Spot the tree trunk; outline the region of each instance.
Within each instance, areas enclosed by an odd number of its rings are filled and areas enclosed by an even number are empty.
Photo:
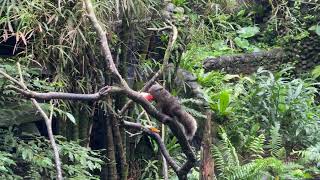
[[[200,180],[210,180],[214,179],[214,164],[213,160],[211,156],[211,147],[212,139],[211,128],[211,124],[212,112],[209,110],[207,110],[207,118],[205,124],[203,138],[201,148],[201,155],[200,174]]]
[[[115,151],[115,146],[113,136],[111,118],[112,120],[112,114],[111,116],[109,111],[107,116],[106,123],[106,130],[107,128],[106,136],[107,146],[106,144],[107,154],[107,163],[108,173],[108,177],[105,177],[105,179],[115,180],[119,179],[117,172],[116,164]],[[108,102],[111,102],[110,96],[108,99]]]

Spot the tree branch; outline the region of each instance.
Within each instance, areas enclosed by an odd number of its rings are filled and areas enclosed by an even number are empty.
[[[160,136],[158,133],[154,132],[140,124],[141,123],[135,123],[127,121],[124,121],[124,126],[128,127],[126,128],[131,128],[143,131],[144,132],[156,140],[156,141],[159,146],[161,152],[170,166],[171,166],[176,173],[178,173],[179,169],[179,167],[174,160],[170,155],[165,146],[165,145]]]
[[[71,93],[57,92],[53,92],[41,93],[33,91],[28,90],[24,90],[11,85],[9,85],[8,88],[12,89],[28,98],[33,98],[41,100],[50,100],[54,99],[71,100],[90,101],[95,101],[100,100],[105,97],[108,93],[118,93],[122,91],[124,91],[120,88],[115,86],[106,86],[99,90],[99,92],[91,94],[83,94]]]
[[[54,137],[52,130],[52,125],[51,123],[52,121],[46,114],[40,106],[38,102],[33,98],[30,98],[30,99],[37,110],[38,110],[45,121],[50,142],[53,149],[54,155],[55,165],[56,163],[57,179],[59,180],[63,180],[62,172],[61,167],[61,161],[59,155],[59,151],[56,143]],[[17,66],[20,77],[20,82],[16,81],[15,79],[8,75],[4,73],[0,73],[6,75],[4,76],[17,84],[18,84],[24,89],[27,91],[28,89],[24,82],[20,65],[21,64],[17,63]]]
[[[188,171],[195,165],[196,158],[191,147],[182,130],[180,125],[175,120],[164,114],[158,111],[144,98],[140,94],[140,93],[133,90],[127,85],[126,81],[122,78],[117,69],[114,63],[105,33],[99,23],[96,17],[90,0],[84,0],[90,19],[98,35],[101,42],[101,46],[103,53],[104,57],[109,63],[109,67],[112,72],[119,78],[121,84],[124,88],[125,93],[127,94],[129,98],[138,103],[152,116],[164,124],[168,124],[170,128],[178,140],[184,153],[188,159],[186,163],[180,168],[177,174],[180,179],[186,179]],[[173,32],[170,36],[170,39],[165,53],[163,65],[161,69],[156,73],[152,79],[147,82],[142,90],[147,90],[153,83],[165,70],[169,60],[173,46],[173,45],[176,40],[178,32],[177,29],[171,22],[167,21],[171,25]],[[125,105],[121,111],[122,115],[125,111]]]
[[[94,12],[94,10],[92,4],[90,0],[84,0],[85,5],[88,15],[89,18],[95,29],[100,40],[100,44],[102,48],[101,48],[103,56],[105,60],[109,66],[109,68],[113,74],[117,77],[123,87],[128,87],[128,85],[126,81],[124,80],[116,67],[115,63],[114,63],[112,55],[109,47],[108,40],[106,36],[106,32],[104,31],[100,25]]]

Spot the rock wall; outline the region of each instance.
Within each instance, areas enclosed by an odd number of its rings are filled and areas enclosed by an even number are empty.
[[[287,47],[273,49],[269,51],[266,51],[254,53],[238,54],[234,55],[217,57],[213,58],[206,58],[203,63],[203,68],[207,71],[218,70],[222,70],[227,73],[232,74],[250,74],[256,71],[259,67],[263,67],[268,70],[275,71],[280,69],[282,64],[290,63],[294,65],[297,73],[302,73],[307,71],[311,69],[320,64],[320,36],[316,35],[313,35],[300,41],[290,42],[288,43]]]

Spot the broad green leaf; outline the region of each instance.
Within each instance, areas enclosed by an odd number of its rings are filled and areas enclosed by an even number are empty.
[[[65,113],[68,118],[72,123],[76,124],[76,121],[73,115],[67,112],[65,112]]]
[[[213,42],[212,45],[213,48],[219,51],[222,51],[232,49],[229,47],[228,46],[223,40],[217,40]]]
[[[314,31],[315,31],[316,34],[320,36],[320,26],[318,23],[317,25],[311,26],[309,29],[309,30]]]
[[[236,45],[240,47],[241,48],[245,49],[249,49],[250,45],[249,41],[245,39],[237,37],[234,39]]]
[[[260,30],[260,28],[256,26],[252,26],[254,27],[244,27],[237,31],[237,32],[241,38],[249,38],[255,36]]]
[[[230,95],[228,91],[225,90],[220,93],[218,108],[219,108],[219,112],[223,114],[225,113],[227,109],[230,102]]]
[[[312,74],[314,78],[318,78],[320,75],[320,65],[316,66],[312,71]]]

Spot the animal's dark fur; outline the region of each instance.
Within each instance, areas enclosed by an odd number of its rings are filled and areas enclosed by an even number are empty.
[[[178,100],[178,99],[173,96],[164,88],[160,85],[158,84],[154,84],[149,90],[149,92],[154,98],[157,103],[157,105],[161,110],[163,113],[173,118],[176,118],[183,127],[186,136],[188,140],[192,139],[197,129],[197,123],[193,116],[186,112],[181,106]]]

